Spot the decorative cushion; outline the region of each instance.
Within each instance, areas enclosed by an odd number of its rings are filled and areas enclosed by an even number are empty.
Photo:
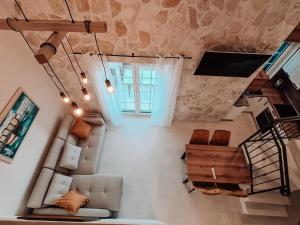
[[[77,117],[76,121],[71,130],[71,134],[72,134],[80,138],[81,139],[87,139],[92,129],[92,126],[89,124],[83,121],[82,119],[78,118]]]
[[[60,167],[68,169],[73,170],[77,169],[80,156],[82,148],[68,143],[66,143],[64,147],[64,151],[60,161],[59,166]]]
[[[88,198],[79,192],[75,190],[71,190],[62,196],[62,197],[55,201],[55,205],[59,207],[65,208],[68,212],[72,214],[76,214],[81,206],[82,206],[88,202],[89,200]]]
[[[63,175],[58,173],[55,173],[52,180],[50,185],[45,199],[44,202],[45,205],[53,205],[57,199],[58,199],[62,196],[69,191],[73,178],[68,176]]]

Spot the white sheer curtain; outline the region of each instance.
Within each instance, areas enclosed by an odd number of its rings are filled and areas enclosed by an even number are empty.
[[[105,81],[105,75],[103,66],[98,56],[96,55],[91,56],[88,54],[84,54],[83,58],[84,58],[85,63],[91,79],[90,83],[91,82],[94,87],[98,101],[100,105],[103,115],[106,120],[111,122],[113,125],[118,126],[122,124],[123,118],[121,107],[120,102],[119,104],[118,96],[120,92],[116,86],[115,81],[112,76],[107,62],[106,57],[103,57],[103,61],[105,66],[107,77],[110,81],[114,89],[114,93],[109,93],[106,88]]]
[[[153,124],[163,127],[170,127],[173,119],[176,104],[176,100],[182,71],[183,57],[171,59],[160,58],[157,61],[154,67],[156,74],[157,78],[157,82],[154,88],[154,92],[153,107],[151,117]]]

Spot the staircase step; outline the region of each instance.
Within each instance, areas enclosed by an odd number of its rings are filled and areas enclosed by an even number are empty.
[[[283,196],[278,192],[267,192],[265,193],[255,194],[243,199],[245,202],[260,203],[268,204],[285,205],[291,205],[291,203],[288,197],[284,196]]]
[[[240,198],[240,202],[242,210],[242,214],[247,215],[258,216],[262,216],[281,217],[288,217],[288,214],[285,208],[285,206],[281,205],[271,204],[267,204],[248,202],[244,201],[244,199],[242,198]]]

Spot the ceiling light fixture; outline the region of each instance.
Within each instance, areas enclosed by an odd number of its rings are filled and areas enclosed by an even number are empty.
[[[87,91],[86,88],[82,88],[82,90],[81,88],[82,92],[84,95],[85,100],[88,101],[90,100],[90,96]]]
[[[112,87],[110,80],[107,78],[106,69],[102,58],[102,54],[101,54],[97,39],[96,34],[95,32],[94,34],[94,38],[97,46],[98,54],[97,53],[98,57],[100,56],[101,61],[104,71],[105,78],[105,82],[107,89],[108,92],[111,93],[114,91],[113,85]]]
[[[81,78],[84,84],[87,84],[88,82],[88,80],[84,72],[82,72],[80,73],[81,77]]]
[[[73,111],[76,116],[81,116],[83,112],[83,110],[78,106],[76,102],[72,102]]]
[[[65,103],[69,103],[70,102],[70,98],[67,96],[66,96],[64,92],[60,92],[60,95],[61,97]]]

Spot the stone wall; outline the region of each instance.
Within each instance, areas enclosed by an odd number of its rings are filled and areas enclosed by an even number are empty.
[[[185,61],[176,108],[175,116],[176,120],[218,120],[222,118],[251,80],[251,78],[234,78],[199,76],[192,75],[205,50],[223,50],[272,53],[279,45],[300,20],[300,1],[292,0],[145,0],[69,0],[71,10],[75,20],[91,19],[93,21],[106,21],[108,26],[108,33],[97,35],[101,49],[104,53],[125,54],[164,55],[183,54],[194,59]],[[52,0],[48,1],[40,0],[31,1],[19,0],[29,19],[36,19],[69,20],[68,12],[63,0]],[[100,110],[94,96],[92,96],[92,101],[88,104],[81,100],[80,86],[60,46],[58,53],[51,62],[72,96],[87,110]],[[95,45],[91,34],[81,33],[69,33],[68,36],[73,46],[76,51],[88,51],[95,52]],[[0,12],[1,19],[12,15],[22,19],[21,13],[11,1],[1,1]],[[49,32],[25,32],[35,50],[49,36]],[[88,91],[93,92],[92,86],[88,85]]]

